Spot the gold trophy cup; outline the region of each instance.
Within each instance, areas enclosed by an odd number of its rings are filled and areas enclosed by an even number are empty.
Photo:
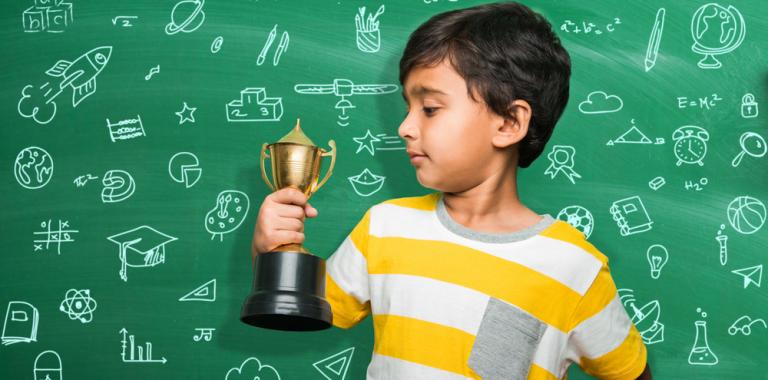
[[[270,252],[258,254],[255,259],[253,269],[254,274],[253,289],[244,302],[241,313],[241,321],[254,326],[271,329],[295,331],[309,331],[326,329],[332,325],[332,314],[330,306],[325,297],[325,260],[310,253],[300,244],[284,244]],[[336,156],[335,140],[329,140],[330,152],[318,147],[304,134],[298,119],[295,128],[277,142],[272,144],[263,143],[260,158],[262,177],[272,191],[292,186],[310,197],[328,180],[334,167]],[[318,182],[322,158],[331,156],[330,166],[324,178]],[[268,179],[265,168],[265,159],[271,159],[272,181]]]

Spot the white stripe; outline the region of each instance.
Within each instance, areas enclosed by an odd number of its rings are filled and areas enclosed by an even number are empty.
[[[482,293],[468,288],[445,282],[424,277],[398,274],[371,274],[370,278],[371,298],[371,310],[375,315],[386,314],[408,317],[459,329],[475,336],[478,330],[485,309],[490,297]]]
[[[467,377],[451,372],[388,356],[373,353],[371,362],[368,366],[366,380],[385,380],[416,379],[443,380],[466,380],[471,378]]]
[[[548,325],[539,343],[532,362],[555,375],[556,377],[561,378],[566,368],[564,363],[561,357],[561,353],[567,342],[568,335],[557,329]]]
[[[326,262],[326,271],[342,290],[356,299],[359,303],[364,303],[370,299],[368,281],[367,262],[365,258],[356,247],[349,236],[348,236]]]
[[[455,328],[476,336],[485,310],[490,297],[474,290],[449,283],[424,277],[396,274],[370,275],[371,297],[371,310],[376,315],[385,314],[403,316]],[[534,363],[554,374],[559,375],[564,369],[560,354],[569,336],[548,324],[533,358]]]
[[[538,235],[518,242],[498,244],[474,241],[455,234],[446,229],[439,221],[434,210],[428,211],[403,207],[392,204],[379,204],[371,208],[370,235],[381,237],[397,237],[448,242],[478,250],[527,267],[554,279],[583,296],[603,265],[599,260],[583,249],[567,242]]]
[[[592,359],[597,358],[612,351],[621,345],[627,337],[631,327],[631,322],[618,295],[600,312],[579,324],[572,332],[566,355],[570,359],[577,363],[581,357]]]

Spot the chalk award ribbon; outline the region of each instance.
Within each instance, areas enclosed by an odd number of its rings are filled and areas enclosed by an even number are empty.
[[[549,174],[550,178],[554,178],[560,171],[574,184],[574,177],[581,178],[581,176],[573,170],[575,149],[571,146],[555,145],[552,151],[546,156],[550,161],[550,166],[545,170],[545,174]]]

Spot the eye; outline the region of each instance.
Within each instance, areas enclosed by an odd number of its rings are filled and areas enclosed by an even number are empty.
[[[423,107],[423,110],[425,114],[429,117],[433,116],[434,114],[438,109],[437,107]]]

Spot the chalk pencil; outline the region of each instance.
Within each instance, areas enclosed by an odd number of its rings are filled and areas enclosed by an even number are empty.
[[[270,32],[267,41],[261,51],[257,59],[257,65],[262,65],[264,61],[269,48],[270,48],[276,36],[277,30],[277,24],[275,24],[273,28]]]
[[[665,10],[664,8],[660,8],[657,12],[653,28],[650,36],[645,59],[645,71],[648,72],[655,64],[658,57],[658,52],[664,24]]]

